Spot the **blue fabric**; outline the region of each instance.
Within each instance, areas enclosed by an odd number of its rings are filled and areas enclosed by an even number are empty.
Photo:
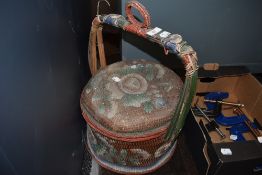
[[[111,16],[107,16],[104,21],[104,23],[114,26],[115,26],[115,18],[114,20]]]
[[[165,43],[164,46],[164,47],[170,51],[170,52],[178,54],[176,53],[178,53],[177,49],[177,45],[174,43],[169,41]]]

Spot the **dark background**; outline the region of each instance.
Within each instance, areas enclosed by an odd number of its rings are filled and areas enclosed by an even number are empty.
[[[81,90],[83,86],[89,78],[88,74],[86,56],[88,33],[90,26],[90,10],[89,1],[59,0],[28,0],[24,1],[16,0],[1,0],[0,5],[0,112],[0,175],[63,174],[80,174],[81,170],[82,152],[82,132],[84,123],[81,117],[79,106],[79,98]]]
[[[80,93],[90,77],[87,58],[88,38],[92,20],[96,14],[96,0],[27,0],[23,1],[17,0],[0,0],[0,7],[0,126],[0,174],[3,175],[57,175],[61,174],[66,175],[74,175],[81,174],[83,158],[83,147],[82,138],[85,134],[85,123],[82,117],[79,105]],[[107,8],[106,4],[101,3],[101,12],[110,13],[115,12],[116,14],[121,7],[118,2],[111,0],[111,8]],[[115,50],[120,47],[120,37],[114,40]],[[112,43],[106,42],[106,47]],[[119,56],[120,50],[115,55]]]
[[[205,63],[218,63],[225,66],[232,65],[246,65],[253,72],[262,72],[262,32],[262,1],[258,0],[249,1],[245,0],[188,0],[141,0],[140,2],[146,7],[151,15],[151,19],[152,26],[156,26],[173,33],[181,34],[186,41],[196,50],[199,58],[199,62],[201,65]],[[171,57],[165,58],[162,53],[162,49],[153,48],[149,45],[145,43],[142,44],[143,51],[139,50],[141,47],[134,44],[135,43],[141,43],[141,41],[137,42],[133,42],[134,39],[125,34],[122,44],[122,51],[124,59],[135,58],[142,58],[162,60],[168,59],[172,59]],[[123,15],[126,0],[124,0],[122,4]]]

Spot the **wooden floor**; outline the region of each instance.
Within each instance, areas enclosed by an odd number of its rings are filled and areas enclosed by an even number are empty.
[[[170,161],[154,173],[149,173],[152,175],[198,175],[198,173],[195,164],[193,160],[190,152],[187,147],[184,136],[183,132],[179,137],[178,142],[178,146],[173,156]],[[117,173],[114,173],[101,168],[101,174],[104,175],[117,175]]]

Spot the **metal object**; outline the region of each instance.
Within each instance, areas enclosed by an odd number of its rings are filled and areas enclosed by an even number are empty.
[[[253,135],[258,138],[259,137],[261,137],[262,136],[258,129],[253,127],[253,123],[249,120],[246,120],[245,123],[248,127]]]
[[[100,14],[100,2],[105,1],[103,2],[107,2],[106,3],[110,8],[110,3],[106,0],[99,0],[97,4],[97,16],[101,15]]]
[[[244,122],[247,118],[245,115],[229,116],[225,116],[221,113],[222,114],[218,115],[215,119],[218,124],[226,126],[231,126],[239,124]]]
[[[216,115],[213,114],[213,111],[202,109],[205,114],[209,117],[214,118]],[[191,108],[195,115],[199,116],[203,116],[204,115],[200,112],[199,111],[197,108]]]
[[[245,141],[245,139],[243,135],[243,133],[248,132],[249,130],[249,129],[244,123],[240,123],[240,124],[235,125],[230,128],[229,127],[230,134],[230,138],[234,141]]]
[[[210,92],[205,95],[204,94],[204,99],[207,100],[217,100],[222,101],[222,100],[227,98],[229,97],[229,93],[227,92]],[[208,110],[213,110],[216,115],[220,114],[221,112],[222,107],[220,103],[215,103],[205,102],[206,105]]]
[[[204,101],[207,106],[207,111],[213,110],[214,112],[217,116],[215,120],[218,124],[226,126],[231,126],[231,128],[229,128],[230,134],[230,138],[235,141],[245,141],[245,138],[243,137],[243,133],[248,132],[250,131],[257,139],[260,142],[262,142],[262,135],[257,127],[255,123],[251,122],[241,109],[244,105],[245,104],[222,101],[230,96],[227,92],[210,92],[205,95],[205,97]],[[222,111],[222,105],[227,105],[237,107],[232,111],[237,115],[235,116],[224,116],[221,111]]]
[[[229,97],[229,93],[227,92],[210,92],[206,94],[204,98],[205,98],[204,101],[207,107],[207,110],[213,110],[213,111],[216,116],[215,120],[218,124],[226,126],[230,126],[235,125],[242,123],[246,120],[246,116],[244,115],[240,115],[227,117],[222,114],[222,105],[227,105],[239,107],[241,106],[241,107],[245,106],[243,104],[239,104],[230,102],[226,102],[222,100],[225,99]]]
[[[212,123],[214,120],[213,121],[209,119],[209,118],[203,111],[200,107],[196,105],[196,107],[203,115],[206,120],[210,123]],[[221,137],[223,139],[226,137],[224,133],[218,128],[220,127],[215,127],[215,130]]]
[[[246,120],[244,120],[244,122],[245,126],[249,129],[247,130],[250,131],[256,138],[256,140],[257,138],[260,143],[262,138],[262,133],[261,135],[260,131],[254,123],[252,123],[246,116]],[[244,115],[244,113],[240,108],[236,108],[232,111],[235,113],[237,113],[237,115]]]
[[[213,100],[205,99],[204,102],[214,103],[218,103],[222,104],[227,105],[238,107],[244,107],[244,104],[231,102],[217,100]]]

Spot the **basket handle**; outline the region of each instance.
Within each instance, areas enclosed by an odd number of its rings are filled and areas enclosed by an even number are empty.
[[[93,75],[97,72],[98,68],[97,52],[97,48],[98,46],[99,58],[99,65],[102,69],[103,68],[107,65],[106,62],[104,47],[103,40],[102,31],[102,27],[100,23],[96,20],[94,20],[92,24],[92,27],[89,36],[88,55],[88,60],[91,73]]]
[[[106,60],[105,56],[103,40],[102,31],[102,23],[103,23],[99,18],[101,17],[98,13],[97,16],[93,21],[92,26],[90,33],[89,40],[88,58],[89,56],[89,65],[92,76],[93,75],[97,72],[98,68],[98,67],[103,68],[106,66]],[[135,33],[141,36],[144,36],[147,30],[151,23],[150,16],[146,8],[140,3],[136,1],[131,1],[126,4],[126,14],[128,19],[129,25],[126,25],[123,29],[130,32]],[[132,12],[132,8],[135,8],[140,14],[143,18],[144,19],[143,23],[138,21],[135,17]],[[99,64],[97,61],[97,49],[98,47],[99,57]],[[121,15],[114,15],[118,17]]]
[[[191,105],[192,99],[195,93],[197,78],[197,71],[198,69],[196,52],[194,51],[192,47],[187,44],[187,42],[183,41],[181,36],[177,34],[172,34],[159,28],[150,28],[150,18],[149,14],[143,5],[138,2],[133,0],[127,3],[126,8],[126,12],[128,19],[127,21],[125,17],[115,14],[103,15],[99,15],[93,20],[89,38],[89,42],[88,55],[89,65],[92,75],[95,75],[98,69],[98,67],[102,68],[106,66],[106,60],[104,50],[103,40],[102,35],[102,25],[106,24],[123,29],[124,30],[135,34],[148,40],[158,44],[163,47],[166,54],[171,53],[177,54],[182,61],[184,65],[186,72],[186,77],[183,89],[180,95],[178,104],[172,118],[165,137],[167,141],[172,138],[177,137],[182,128],[187,114],[189,110]],[[144,19],[143,23],[137,21],[132,13],[131,8],[136,8]],[[97,62],[97,47],[99,52],[100,60],[99,65]]]
[[[151,23],[150,15],[149,14],[147,10],[143,5],[136,1],[132,1],[128,3],[127,4],[125,10],[127,17],[130,23],[134,25],[138,26],[142,28],[146,28],[150,27]],[[140,22],[137,20],[132,12],[132,8],[135,8],[140,14],[143,17],[144,21],[142,22]]]

